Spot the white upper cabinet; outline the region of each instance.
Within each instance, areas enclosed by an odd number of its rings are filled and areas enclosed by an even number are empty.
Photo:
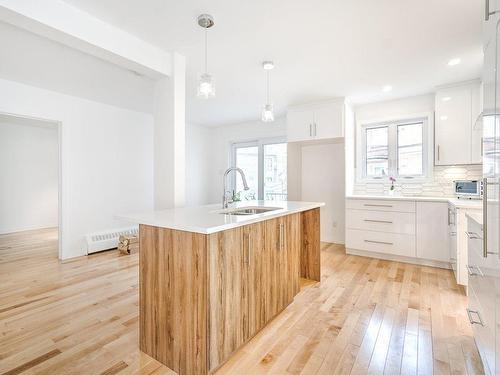
[[[468,84],[461,86],[456,86],[439,90],[436,93],[436,99],[435,108],[436,112],[435,121],[435,165],[460,165],[481,163],[481,132],[474,128],[480,109],[479,103],[480,97],[479,84]]]
[[[313,136],[313,128],[314,116],[312,111],[308,110],[301,110],[298,109],[294,110],[288,110],[287,115],[287,139],[289,142],[298,141],[306,139],[311,139]]]
[[[483,100],[482,95],[483,89],[483,85],[472,88],[472,114],[471,151],[471,164],[481,164],[483,155],[482,142],[483,139],[482,134],[482,121],[479,120],[479,116],[480,116],[483,110],[482,105]]]
[[[304,105],[289,108],[287,114],[287,136],[288,142],[292,142],[338,138],[344,137],[344,118],[345,104],[344,99],[338,99],[331,101]]]

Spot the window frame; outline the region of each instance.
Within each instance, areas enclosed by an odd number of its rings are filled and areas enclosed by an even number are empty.
[[[258,184],[257,199],[262,200],[264,196],[264,146],[268,145],[285,143],[287,145],[287,141],[285,137],[272,137],[270,138],[266,138],[247,141],[243,141],[231,142],[230,149],[229,165],[232,167],[236,167],[236,151],[238,148],[251,147],[258,147]],[[240,178],[233,173],[230,178],[231,178],[230,184],[231,190],[236,191],[236,178]]]
[[[429,113],[421,113],[405,116],[382,119],[365,121],[358,123],[356,135],[357,140],[356,145],[357,150],[356,153],[356,178],[358,182],[387,182],[391,176],[395,177],[397,181],[418,182],[425,182],[432,179],[433,167],[433,116]],[[398,126],[415,124],[422,123],[422,175],[399,175],[398,145]],[[366,163],[367,159],[366,150],[366,129],[388,127],[388,172],[387,176],[367,176],[367,172]]]

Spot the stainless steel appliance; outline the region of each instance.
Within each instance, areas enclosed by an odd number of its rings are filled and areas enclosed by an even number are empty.
[[[454,191],[457,198],[476,199],[481,199],[483,192],[483,182],[480,180],[455,180],[454,183]]]

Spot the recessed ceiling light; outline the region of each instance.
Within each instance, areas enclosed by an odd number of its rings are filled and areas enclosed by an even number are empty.
[[[442,100],[444,102],[450,101],[451,99],[451,97],[447,96],[448,97],[443,97]]]
[[[460,58],[454,58],[450,60],[449,59],[448,66],[454,66],[460,64],[461,60]]]
[[[442,121],[446,121],[448,118],[448,116],[444,115],[442,116],[440,116],[440,120]]]
[[[390,85],[385,85],[384,87],[383,85],[382,92],[386,93],[392,91],[393,87]]]

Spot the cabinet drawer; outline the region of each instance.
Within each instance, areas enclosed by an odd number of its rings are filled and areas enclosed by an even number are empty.
[[[415,244],[415,236],[410,234],[401,234],[352,229],[346,229],[346,247],[348,248],[367,251],[411,257],[416,257]]]
[[[370,210],[375,211],[404,212],[415,212],[415,201],[407,201],[387,200],[353,199],[346,199],[346,208],[349,209]]]
[[[346,228],[351,229],[368,230],[392,233],[411,234],[415,234],[415,216],[413,213],[401,212],[394,212],[370,210],[358,210],[348,209],[346,212]]]
[[[475,341],[483,363],[485,374],[495,374],[495,328],[491,321],[485,315],[480,302],[473,290],[469,290],[467,315],[472,327]]]

